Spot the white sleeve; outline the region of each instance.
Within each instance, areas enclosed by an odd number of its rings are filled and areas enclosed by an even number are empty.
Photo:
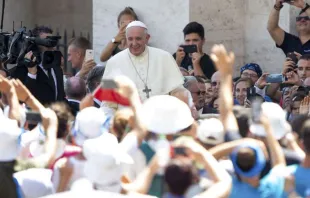
[[[256,93],[262,96],[263,97],[265,97],[266,93],[265,95],[266,89],[266,87],[265,87],[262,89],[261,89],[256,86],[254,86],[256,90]]]
[[[35,80],[37,76],[38,75],[34,74],[28,73],[28,77]]]

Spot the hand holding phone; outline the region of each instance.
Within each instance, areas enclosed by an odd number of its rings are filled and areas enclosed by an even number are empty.
[[[95,59],[94,58],[94,51],[91,49],[87,49],[85,53],[85,62],[91,60]]]
[[[193,53],[198,52],[197,45],[183,45],[179,46],[182,47],[184,52],[188,54],[189,54]]]
[[[285,82],[285,77],[281,74],[269,74],[266,79],[266,82],[269,83],[281,83]]]
[[[296,65],[298,61],[298,59],[297,55],[293,52],[289,52],[287,55],[287,58],[290,58],[292,62],[293,61]]]

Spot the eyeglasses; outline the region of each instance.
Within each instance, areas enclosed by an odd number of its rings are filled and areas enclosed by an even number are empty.
[[[297,16],[296,19],[296,21],[301,21],[303,19],[306,21],[310,20],[309,16]]]
[[[213,81],[215,82],[211,82],[211,86],[215,87],[215,86],[219,85],[220,87],[220,82]]]
[[[200,95],[204,96],[205,94],[206,96],[206,91],[197,91],[199,92],[192,92],[195,93],[199,96]]]
[[[245,72],[240,75],[247,78],[251,77],[249,78],[257,78],[258,77],[257,74],[254,74],[246,73]]]

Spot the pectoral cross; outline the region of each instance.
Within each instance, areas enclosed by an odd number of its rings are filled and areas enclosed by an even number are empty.
[[[146,97],[149,98],[150,97],[149,94],[151,92],[151,88],[150,90],[147,85],[146,85],[144,90],[142,91],[146,93]]]

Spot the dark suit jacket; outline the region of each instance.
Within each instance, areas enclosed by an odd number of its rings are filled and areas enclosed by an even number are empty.
[[[68,103],[71,110],[71,113],[75,116],[76,116],[80,109],[80,103],[73,101],[68,100]]]
[[[63,72],[61,68],[62,67],[57,67],[53,68],[56,77],[57,85],[57,97],[55,100],[55,92],[56,92],[54,84],[50,83],[48,77],[40,67],[38,66],[37,76],[36,79],[31,79],[33,78],[28,77],[28,70],[26,67],[22,66],[18,66],[12,74],[12,77],[20,79],[35,97],[44,105],[46,105],[56,101],[66,101],[65,96],[64,87],[63,76]]]

